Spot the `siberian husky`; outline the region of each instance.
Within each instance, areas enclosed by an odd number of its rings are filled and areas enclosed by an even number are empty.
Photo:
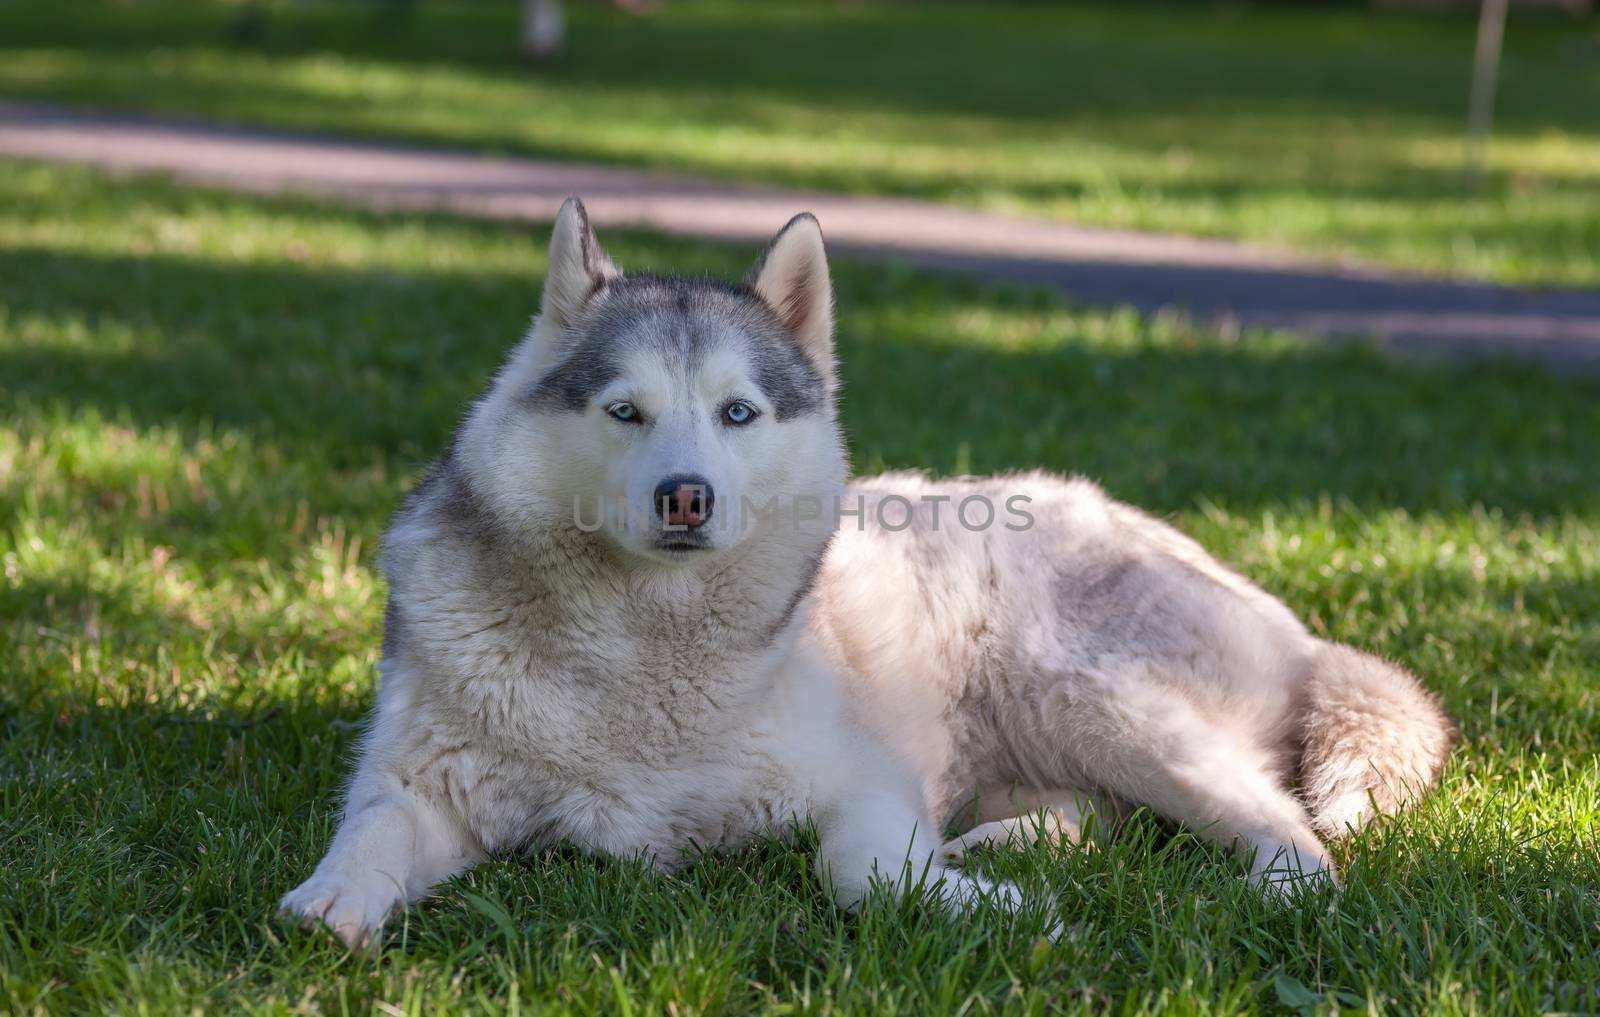
[[[1077,841],[1094,811],[1145,807],[1243,855],[1252,882],[1279,895],[1334,876],[1324,841],[1405,804],[1434,780],[1451,742],[1450,725],[1432,697],[1399,666],[1312,636],[1286,607],[1166,524],[1109,498],[1089,481],[1039,473],[938,482],[910,472],[850,481],[836,411],[832,290],[820,226],[809,214],[791,220],[740,285],[623,273],[600,249],[579,201],[569,200],[556,219],[541,313],[386,534],[380,562],[390,584],[379,694],[332,845],[312,876],[282,900],[284,911],[362,945],[402,906],[493,853],[564,841],[592,854],[634,857],[671,869],[702,849],[730,850],[809,820],[819,832],[818,870],[840,906],[855,907],[868,892],[918,893],[948,909],[1021,908],[1021,894],[963,868],[973,845],[1041,837]]]

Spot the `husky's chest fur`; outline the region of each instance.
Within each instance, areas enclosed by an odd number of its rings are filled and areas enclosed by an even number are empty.
[[[620,567],[600,544],[569,528],[551,527],[546,541],[513,541],[477,508],[447,459],[398,520],[385,545],[385,565],[391,580],[384,698],[402,698],[414,713],[410,738],[427,742],[417,779],[431,779],[477,823],[479,837],[489,849],[564,839],[607,853],[646,854],[671,865],[693,845],[733,846],[803,810],[787,734],[769,721],[784,705],[805,655],[794,652],[800,627],[792,612],[809,572],[757,554],[710,575]]]

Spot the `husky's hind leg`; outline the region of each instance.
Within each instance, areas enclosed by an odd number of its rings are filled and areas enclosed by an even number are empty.
[[[1039,790],[1021,787],[1002,787],[981,792],[977,802],[977,826],[946,842],[941,849],[949,863],[962,864],[967,851],[980,846],[1024,846],[1043,839],[1051,843],[1085,844],[1087,830],[1111,818],[1116,812],[1109,804],[1085,792],[1066,789]]]
[[[1201,715],[1178,695],[1146,687],[1147,696],[1133,690],[1119,702],[1115,717],[1101,717],[1100,732],[1118,732],[1118,736],[1093,739],[1094,779],[1117,799],[1149,807],[1159,815],[1182,824],[1202,839],[1233,848],[1249,861],[1251,882],[1269,892],[1288,895],[1305,886],[1334,879],[1333,866],[1325,847],[1310,827],[1305,810],[1283,784],[1268,751],[1253,745],[1248,737]]]
[[[1266,710],[1229,709],[1223,704],[1203,710],[1190,701],[1182,688],[1198,684],[1185,675],[1160,671],[1139,662],[1126,662],[1126,666],[1085,675],[1065,674],[1048,682],[1032,709],[1031,722],[1016,727],[1008,750],[1034,770],[1036,787],[1055,774],[1134,807],[1143,807],[1182,825],[1202,839],[1233,849],[1248,860],[1251,883],[1282,895],[1335,876],[1330,857],[1285,781],[1283,736]]]
[[[480,859],[457,823],[414,793],[400,780],[362,771],[354,782],[340,827],[328,851],[310,878],[283,898],[279,910],[308,926],[323,924],[349,947],[365,946],[390,915],[437,884]]]

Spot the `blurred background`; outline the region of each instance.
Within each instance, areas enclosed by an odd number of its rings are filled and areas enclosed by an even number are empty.
[[[1596,284],[1600,273],[1600,27],[1587,0],[1511,0],[1481,180],[1468,169],[1466,135],[1480,5],[1469,0],[1386,0],[1369,3],[1033,3],[770,0],[376,0],[54,3],[12,0],[0,8],[0,96],[457,146],[474,150],[671,169],[724,179],[873,194],[903,195],[1098,225],[1241,238],[1329,258],[1354,257],[1398,268],[1526,284]]]

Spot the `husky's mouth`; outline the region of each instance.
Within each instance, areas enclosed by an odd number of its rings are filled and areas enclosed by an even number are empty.
[[[655,542],[656,549],[676,554],[686,554],[710,549],[710,542],[704,535],[694,532],[672,532],[659,535]]]

